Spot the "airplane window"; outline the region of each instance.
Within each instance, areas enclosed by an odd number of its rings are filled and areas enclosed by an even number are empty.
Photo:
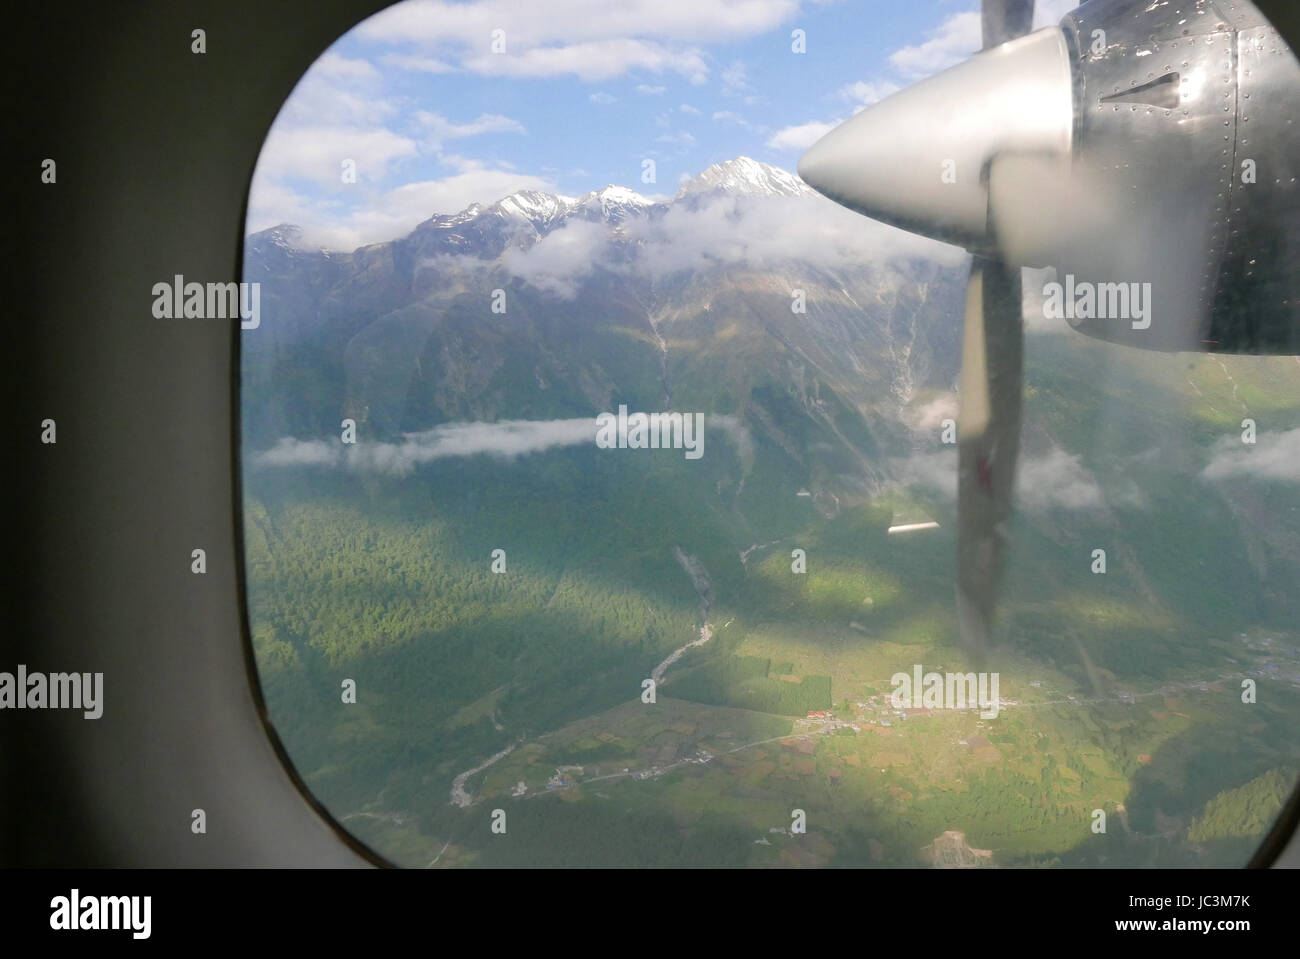
[[[272,721],[303,780],[342,825],[391,862],[407,866],[1240,866],[1250,861],[1300,776],[1300,326],[1291,260],[1300,244],[1293,149],[1270,140],[1270,97],[1242,84],[1300,84],[1296,59],[1247,2],[1164,35],[1168,5],[986,2],[808,5],[698,0],[680,17],[658,4],[407,3],[363,21],[318,59],[287,101],[265,141],[250,191],[243,266],[259,313],[241,334],[242,481],[247,600],[258,672]],[[1253,57],[1252,79],[1223,67]]]

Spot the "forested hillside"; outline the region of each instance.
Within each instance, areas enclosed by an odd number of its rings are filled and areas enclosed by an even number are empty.
[[[410,865],[916,865],[941,833],[958,829],[996,864],[1238,864],[1269,822],[1300,761],[1293,735],[1300,702],[1300,507],[1284,462],[1300,424],[1299,367],[1292,360],[1144,354],[1037,327],[1027,341],[1025,451],[993,662],[1006,703],[993,719],[971,710],[898,710],[888,701],[895,672],[963,670],[953,606],[955,448],[942,441],[942,422],[953,415],[965,265],[925,251],[862,249],[817,226],[821,201],[770,171],[743,181],[716,169],[667,204],[606,190],[569,204],[537,194],[430,220],[405,238],[344,254],[298,250],[288,229],[249,238],[246,276],[263,282],[263,329],[244,339],[242,408],[245,559],[253,646],[272,719],[309,787],[346,826],[394,861]],[[689,460],[680,449],[598,449],[581,424],[616,408],[701,413],[705,455]],[[733,239],[796,217],[814,225],[800,242],[701,251],[691,232],[736,221]],[[1242,446],[1240,420],[1257,419],[1259,444]],[[891,525],[920,521],[938,528],[891,535]],[[491,810],[507,812],[507,834],[490,831]],[[805,812],[807,832],[790,834],[794,809]]]

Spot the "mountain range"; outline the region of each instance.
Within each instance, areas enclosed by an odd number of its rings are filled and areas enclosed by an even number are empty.
[[[953,603],[955,447],[942,443],[942,421],[954,417],[966,273],[963,253],[869,222],[814,194],[792,173],[742,157],[709,168],[664,199],[614,185],[577,197],[527,191],[426,219],[403,237],[345,252],[313,249],[287,224],[246,238],[243,280],[261,282],[262,325],[241,335],[245,563],[252,639],[271,720],[312,791],[343,823],[398,862],[420,865],[910,863],[954,829],[1001,862],[1242,862],[1242,849],[1215,846],[1270,783],[1294,779],[1294,695],[1300,520],[1285,464],[1300,414],[1291,358],[1179,356],[1133,351],[1034,323],[1026,343],[1024,447],[996,651],[1005,695],[1041,708],[1006,710],[991,730],[976,716],[876,724],[862,711],[895,671],[956,661]],[[703,413],[703,458],[596,448],[594,417],[618,409]],[[1125,803],[1123,846],[1098,846],[1089,815]],[[869,724],[796,740],[788,734],[831,710]],[[789,844],[781,819],[796,806],[818,825]],[[1236,688],[1244,672],[1272,681],[1246,710]],[[510,836],[489,835],[482,811],[509,808]],[[1259,448],[1242,446],[1239,422],[1258,418]],[[925,518],[939,527],[893,536],[890,526]],[[656,706],[640,698],[646,676],[663,682]],[[356,680],[357,702],[339,704],[341,678]],[[356,421],[357,445],[339,443],[344,419]],[[1110,558],[1105,576],[1093,567],[1098,548]]]
[[[245,405],[245,440],[250,449],[264,449],[283,437],[327,437],[349,416],[368,439],[389,441],[446,423],[591,416],[625,402],[633,410],[698,410],[730,417],[781,455],[818,504],[879,491],[886,479],[882,452],[905,454],[915,440],[902,419],[954,385],[964,284],[948,248],[920,246],[900,231],[881,232],[826,200],[787,171],[743,157],[707,168],[666,201],[613,185],[576,197],[524,191],[450,215],[432,215],[404,237],[346,253],[303,249],[298,229],[284,225],[248,237],[244,279],[262,281],[263,329],[244,340],[244,389],[259,401]]]

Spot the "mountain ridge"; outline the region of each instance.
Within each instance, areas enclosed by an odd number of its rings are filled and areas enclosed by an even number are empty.
[[[246,235],[246,242],[268,244],[289,251],[345,255],[407,239],[421,230],[452,230],[487,216],[530,223],[544,235],[575,217],[619,223],[631,216],[665,212],[674,205],[720,195],[751,197],[813,197],[818,195],[793,173],[743,155],[713,164],[681,184],[675,196],[656,200],[625,186],[611,183],[578,196],[527,189],[517,191],[487,203],[476,201],[454,213],[434,213],[402,235],[356,247],[351,251],[305,245],[302,226],[286,222]]]
[[[377,440],[456,421],[494,422],[504,418],[563,419],[627,403],[647,409],[682,405],[734,415],[773,458],[772,468],[830,511],[887,483],[881,453],[910,448],[912,429],[899,420],[900,408],[953,388],[964,284],[962,272],[888,244],[874,249],[854,245],[873,228],[832,206],[786,170],[741,157],[711,166],[664,200],[611,184],[578,197],[529,191],[426,219],[402,238],[344,253],[293,250],[300,234],[289,225],[249,237],[244,276],[262,282],[263,328],[244,344],[244,382],[252,403],[245,429],[255,448],[268,448],[284,437],[319,437],[346,415]],[[743,490],[745,466],[717,479]]]

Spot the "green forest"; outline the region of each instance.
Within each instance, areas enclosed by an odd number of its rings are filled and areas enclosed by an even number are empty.
[[[1096,350],[1040,340],[1028,380],[1038,417],[1027,426],[1026,457],[1051,445],[1080,450],[1104,433],[1109,454],[1089,463],[1106,508],[1017,510],[992,662],[1009,705],[993,720],[960,710],[902,717],[879,704],[895,671],[965,668],[952,605],[956,528],[953,499],[936,485],[887,479],[910,455],[951,469],[952,448],[914,449],[879,408],[862,413],[829,378],[762,376],[724,352],[673,355],[683,394],[747,423],[749,443],[717,429],[702,460],[563,447],[521,456],[445,456],[398,476],[347,465],[263,467],[245,450],[243,525],[248,608],[257,668],[273,724],[310,789],[347,828],[393,862],[406,866],[585,865],[916,866],[939,835],[956,829],[995,866],[1238,865],[1247,859],[1299,772],[1295,561],[1275,546],[1295,530],[1294,497],[1280,482],[1216,488],[1200,477],[1201,459],[1221,443],[1231,391],[1205,365],[1130,380],[1101,395],[1094,384],[1113,381]],[[660,383],[642,348],[606,329],[634,407],[650,408]],[[285,390],[312,416],[262,422],[316,436],[338,419],[288,381]],[[394,400],[386,430],[449,416],[425,395],[412,413]],[[1263,408],[1289,410],[1274,372],[1240,389]],[[686,650],[665,672],[653,704],[642,700],[645,679],[709,626],[712,639]],[[572,408],[506,395],[520,415],[571,416]],[[1184,378],[1207,398],[1199,408],[1168,401]],[[939,528],[900,536],[887,531],[897,520],[934,519]],[[1109,554],[1106,575],[1090,572],[1090,554],[1100,544]],[[529,379],[524,353],[510,356],[509,377]],[[789,835],[793,809],[807,814],[807,833]],[[807,713],[834,709],[836,726],[820,727]],[[492,810],[505,810],[507,833],[488,829]],[[694,581],[679,553],[705,573],[707,590]]]

